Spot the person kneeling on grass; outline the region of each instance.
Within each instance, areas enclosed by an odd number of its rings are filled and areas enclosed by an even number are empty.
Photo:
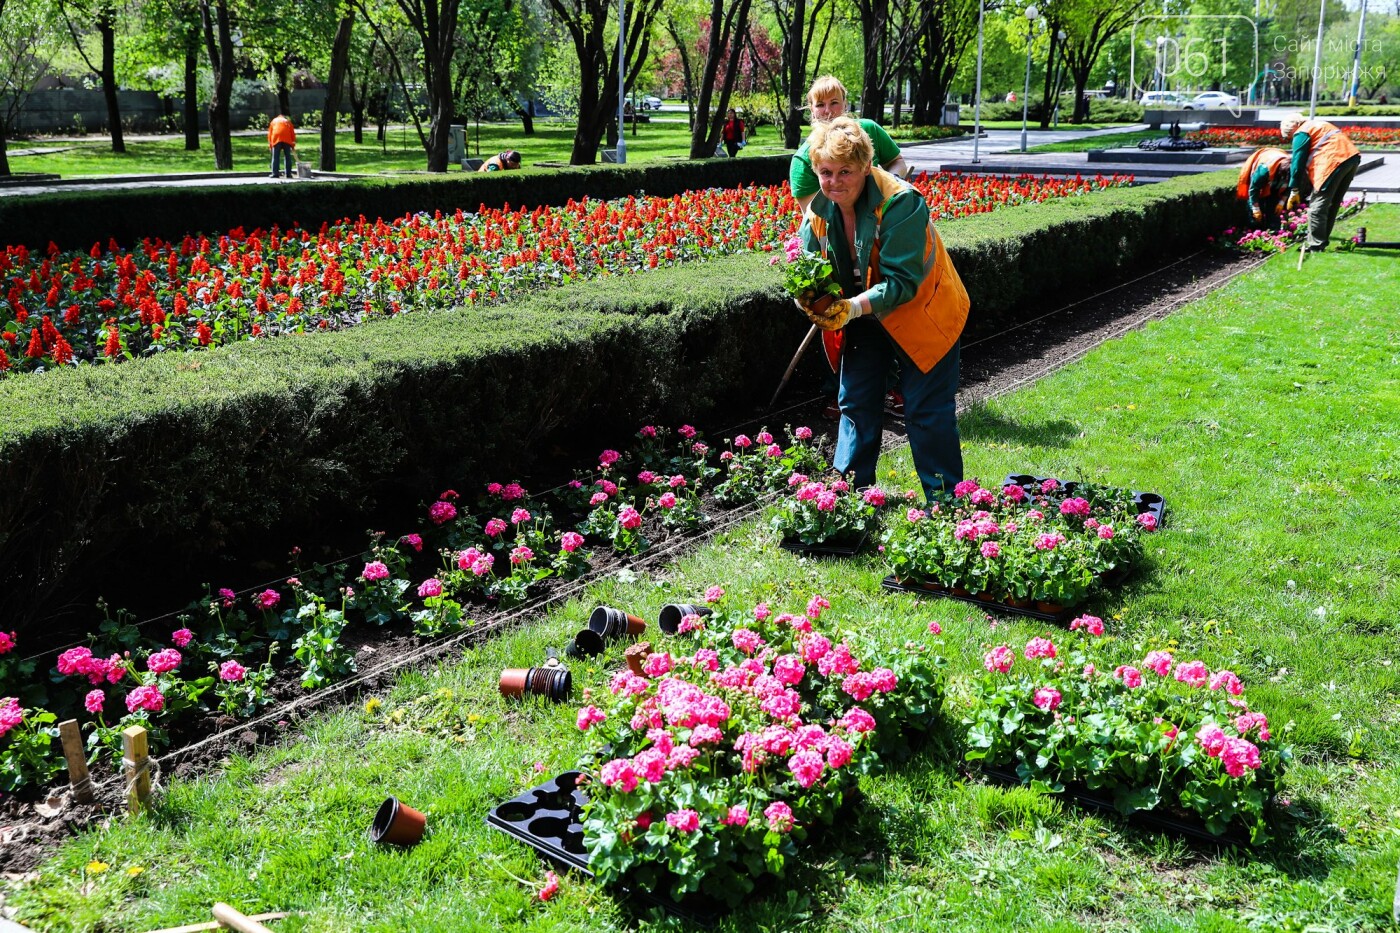
[[[950,491],[964,477],[955,405],[959,376],[959,340],[969,312],[969,296],[931,220],[929,208],[921,195],[904,181],[872,165],[874,146],[860,124],[847,116],[818,124],[809,138],[812,165],[821,188],[806,212],[799,234],[806,249],[829,258],[845,296],[821,311],[799,300],[798,305],[823,331],[840,332],[839,399],[841,414],[834,465],[842,473],[852,473],[856,487],[874,484],[882,431],[885,377],[892,360],[898,361],[907,430],[916,469],[927,500]]]
[[[514,170],[521,168],[521,154],[517,151],[508,149],[486,160],[477,171],[480,172],[488,172]]]

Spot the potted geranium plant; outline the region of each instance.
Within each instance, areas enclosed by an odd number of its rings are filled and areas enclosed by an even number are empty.
[[[1119,664],[1096,638],[1105,632],[1103,621],[1084,615],[1070,623],[1092,640],[1066,651],[1044,636],[1031,639],[1019,654],[1008,645],[993,646],[984,657],[985,674],[973,681],[970,703],[962,717],[968,749],[965,758],[1054,794],[1074,790],[1080,797],[1103,798],[1125,814],[1148,810],[1199,820],[1206,833],[1218,836],[1232,829],[1245,830],[1256,845],[1270,837],[1270,805],[1293,753],[1272,731],[1266,715],[1250,709],[1241,680],[1229,670],[1212,671],[1200,660],[1178,662],[1166,651],[1150,651],[1141,659]],[[1195,829],[1190,820],[1177,823],[1184,831]]]
[[[867,656],[851,634],[840,635],[820,620],[828,601],[815,596],[801,615],[774,613],[763,603],[746,613],[719,609],[722,590],[711,588],[713,614],[686,628],[696,650],[688,656],[657,650],[645,659],[642,676],[624,668],[613,677],[610,700],[601,708],[591,704],[578,711],[578,725],[594,737],[593,749],[581,762],[588,797],[583,822],[590,869],[604,882],[625,881],[681,899],[696,892],[736,905],[763,875],[782,876],[814,826],[831,824],[861,775],[880,766],[880,752],[896,753],[914,733],[927,729],[942,706],[943,680],[926,648],[909,648],[892,662]]]
[[[809,550],[817,546],[837,550],[841,553],[854,553],[876,523],[878,510],[886,503],[886,494],[876,486],[855,492],[844,479],[836,479],[828,483],[810,480],[805,474],[793,473],[787,481],[792,493],[781,502],[772,520],[773,527],[781,534],[783,547],[793,550]]]

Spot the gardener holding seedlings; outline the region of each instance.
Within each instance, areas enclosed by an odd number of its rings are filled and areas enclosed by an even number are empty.
[[[1290,162],[1288,154],[1274,147],[1263,147],[1255,151],[1241,168],[1237,185],[1237,198],[1246,202],[1255,226],[1276,226],[1276,217],[1281,211]]]
[[[847,94],[843,84],[833,76],[827,75],[817,79],[807,93],[813,129],[846,113]],[[813,170],[810,156],[811,142],[811,136],[799,148],[790,161],[790,188],[800,210],[805,212],[819,189],[817,177]],[[909,173],[909,167],[902,157],[899,147],[882,127],[873,121],[861,119],[859,125],[872,141],[874,156],[880,167],[904,179]]]
[[[959,339],[969,311],[969,297],[931,221],[928,205],[915,189],[885,170],[873,167],[874,144],[858,122],[845,116],[818,123],[808,141],[811,162],[820,190],[808,209],[799,234],[806,249],[830,259],[844,296],[822,310],[801,298],[797,303],[818,328],[840,334],[839,401],[841,415],[834,466],[860,486],[874,484],[882,430],[886,372],[897,361],[908,435],[925,498],[931,499],[962,481],[963,469],[955,408],[959,371]]]
[[[1360,164],[1360,153],[1346,134],[1329,122],[1318,119],[1307,119],[1300,113],[1291,113],[1280,119],[1280,130],[1285,140],[1291,140],[1292,163],[1286,189],[1293,189],[1287,200],[1287,209],[1292,210],[1306,197],[1308,206],[1308,251],[1320,251],[1326,248],[1340,206]]]

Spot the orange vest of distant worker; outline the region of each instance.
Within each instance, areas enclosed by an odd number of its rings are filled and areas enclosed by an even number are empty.
[[[1324,120],[1310,119],[1299,125],[1295,132],[1307,132],[1311,141],[1307,165],[1308,174],[1313,190],[1320,189],[1328,176],[1343,162],[1355,155],[1359,155],[1359,150],[1345,134],[1334,125]]]
[[[295,146],[296,138],[295,130],[291,121],[284,116],[279,115],[271,121],[268,131],[268,144],[270,148],[279,143],[285,143]]]
[[[925,229],[924,276],[914,297],[891,311],[879,321],[901,349],[909,356],[922,372],[927,373],[943,358],[959,338],[965,326],[970,306],[970,298],[931,220]],[[907,184],[885,171],[877,169],[871,172],[883,199],[875,211],[876,226],[875,239],[869,259],[866,289],[880,283],[879,254],[883,213],[893,197],[904,190],[911,190]],[[828,240],[827,222],[809,209],[809,221],[813,232],[822,244],[825,256]],[[840,332],[824,332],[824,339],[829,359],[839,352],[840,341],[827,339],[840,336]]]
[[[1261,194],[1265,198],[1277,193],[1286,181],[1289,164],[1289,155],[1282,150],[1274,147],[1263,147],[1256,150],[1242,166],[1237,183],[1237,199],[1248,200],[1250,181],[1255,170],[1261,163],[1268,166],[1269,184]]]

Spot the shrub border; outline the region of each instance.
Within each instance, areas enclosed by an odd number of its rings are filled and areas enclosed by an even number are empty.
[[[421,497],[442,485],[518,475],[539,452],[579,425],[601,440],[622,436],[642,421],[699,419],[723,405],[766,398],[806,326],[783,293],[765,254],[748,254],[647,273],[645,290],[627,276],[534,294],[508,304],[373,322],[351,330],[244,343],[193,355],[163,356],[112,366],[88,366],[0,382],[0,563],[8,579],[0,591],[0,616],[23,629],[64,596],[70,576],[102,567],[111,573],[148,574],[151,567],[194,570],[220,551],[266,538],[271,529],[316,528],[327,509],[352,510]],[[1045,311],[1045,298],[1198,248],[1235,216],[1232,171],[996,211],[939,225],[973,299],[968,338],[993,334]],[[1076,244],[1073,263],[1064,259],[1066,243]]]

